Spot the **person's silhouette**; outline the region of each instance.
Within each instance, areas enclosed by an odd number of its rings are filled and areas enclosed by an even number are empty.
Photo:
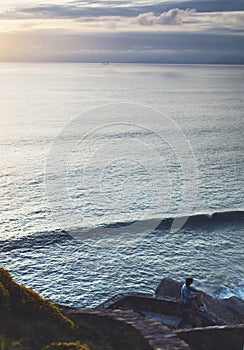
[[[191,285],[193,282],[193,278],[186,278],[184,285],[182,286],[181,293],[181,297],[184,303],[187,304],[192,303],[190,302],[195,302],[200,311],[206,311],[201,299],[201,291],[191,286]]]

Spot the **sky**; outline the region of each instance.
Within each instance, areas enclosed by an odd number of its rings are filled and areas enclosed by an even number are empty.
[[[23,1],[19,0],[5,0],[0,2],[0,61],[27,61],[118,62],[161,63],[195,63],[244,64],[244,0],[169,0],[165,1],[143,0],[42,0]]]

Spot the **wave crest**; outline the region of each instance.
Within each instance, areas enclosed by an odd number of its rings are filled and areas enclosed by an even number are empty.
[[[68,234],[69,230],[66,231],[62,230],[57,230],[33,234],[23,237],[5,240],[0,240],[0,252],[8,251],[16,249],[31,249],[42,248],[48,245],[61,244],[69,240],[73,240],[74,237],[91,238],[97,237],[98,238],[103,238],[107,228],[114,228],[119,234],[119,229],[123,227],[129,226],[136,221],[126,221],[124,222],[119,222],[109,223],[94,227],[71,228],[70,231],[73,234]],[[217,226],[223,223],[241,223],[244,219],[244,210],[228,210],[226,211],[221,211],[209,213],[197,213],[186,217],[188,218],[184,226],[185,227],[199,228],[208,226],[206,225]],[[170,230],[174,217],[170,217],[163,219],[157,227],[156,230]],[[143,226],[147,227],[147,223],[152,220],[160,220],[152,218],[153,219],[141,220],[140,222],[142,229],[143,234]],[[176,219],[182,220],[182,217]]]

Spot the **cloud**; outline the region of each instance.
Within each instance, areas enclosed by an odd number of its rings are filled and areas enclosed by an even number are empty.
[[[12,7],[9,10],[0,12],[0,18],[11,19],[36,19],[34,18],[53,19],[64,18],[71,19],[94,16],[94,17],[105,16],[135,17],[147,13],[153,12],[158,18],[163,12],[168,12],[176,7],[177,7],[183,10],[194,9],[199,13],[203,12],[236,11],[244,10],[244,0],[213,0],[209,1],[207,0],[201,1],[197,0],[181,1],[165,1],[159,2],[134,0],[130,1],[107,0],[103,1],[96,0],[78,1],[67,1],[62,3],[64,4],[57,3],[53,0],[53,3],[45,4],[45,2],[36,6],[17,6],[16,8]]]
[[[234,12],[230,13],[224,12],[226,13],[214,13],[212,17],[214,20],[224,22],[225,24],[227,23],[238,24],[242,24],[243,26],[244,20],[244,12]]]
[[[0,18],[5,19],[4,23],[8,31],[0,33],[0,60],[13,60],[28,61],[32,60],[49,61],[66,61],[97,62],[103,61],[120,62],[189,63],[244,63],[244,11],[244,0],[235,0],[231,1],[221,0],[164,1],[160,2],[152,0],[110,0],[100,1],[96,0],[70,1],[65,1],[58,3],[58,0],[43,0],[43,4],[20,6],[15,8],[11,7],[8,11],[0,13]]]
[[[244,9],[244,4],[243,0],[189,0],[187,1],[181,1],[177,2],[177,6],[180,8],[195,8],[197,12],[221,12],[223,11],[227,12],[236,11],[243,11]]]
[[[135,18],[135,23],[145,26],[160,25],[181,25],[185,19],[189,17],[194,13],[197,11],[194,9],[188,9],[184,10],[176,8],[170,10],[166,12],[161,13],[159,16],[155,16],[153,12],[145,13],[141,14]]]
[[[20,7],[0,13],[0,18],[7,19],[58,19],[75,19],[83,17],[116,16],[120,16],[125,17],[133,15],[133,10],[128,7],[122,7],[113,6],[109,7],[105,6],[100,6],[96,4],[92,6],[73,3],[71,4],[43,4],[38,6],[30,7]]]

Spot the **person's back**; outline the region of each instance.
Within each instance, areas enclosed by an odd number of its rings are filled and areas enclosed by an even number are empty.
[[[193,279],[191,278],[187,278],[184,285],[182,286],[181,293],[181,297],[184,302],[187,303],[190,301],[188,300],[194,299],[195,296],[190,294],[193,293],[197,293],[201,291],[199,291],[190,285],[193,283]]]
[[[185,283],[182,287],[181,290],[181,298],[185,304],[190,304],[188,303],[194,300],[196,304],[200,311],[205,311],[205,308],[201,300],[201,292],[190,285],[193,283],[193,279],[191,278],[186,278]]]
[[[181,291],[181,298],[185,304],[189,303],[189,295],[190,297],[189,285],[188,287],[186,283],[182,286]]]

